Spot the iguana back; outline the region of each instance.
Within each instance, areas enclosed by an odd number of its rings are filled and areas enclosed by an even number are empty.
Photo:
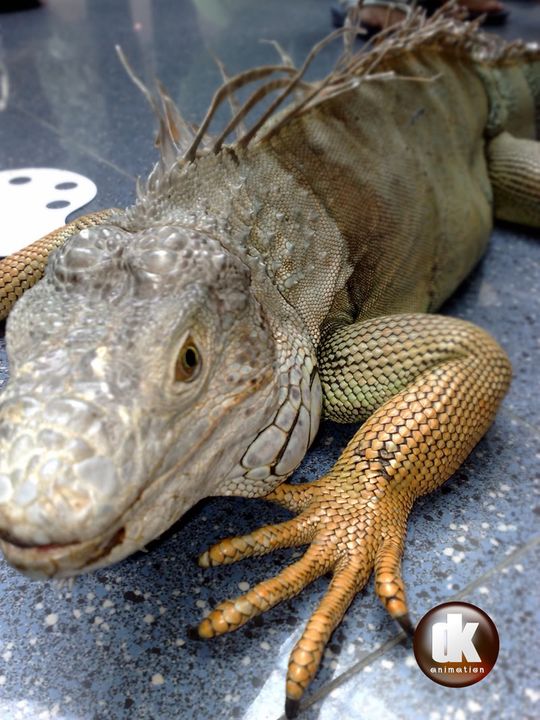
[[[316,304],[332,302],[325,323],[352,321],[395,312],[435,311],[467,276],[485,250],[493,224],[493,190],[489,174],[486,147],[492,134],[506,130],[521,138],[535,138],[535,114],[540,106],[540,62],[534,59],[538,52],[523,53],[522,59],[499,58],[483,61],[462,49],[427,44],[380,62],[375,73],[364,75],[359,86],[338,93],[290,121],[253,151],[266,157],[266,152],[276,159],[291,184],[289,217],[293,217],[299,198],[316,202],[338,231],[332,244],[328,232],[320,232],[318,250],[340,259],[348,274],[344,287],[325,296],[323,285]]]
[[[292,183],[313,193],[340,232],[336,246],[327,247],[328,234],[321,235],[320,248],[338,256],[350,272],[344,287],[326,301],[332,303],[331,316],[344,312],[350,320],[363,319],[385,313],[435,310],[465,277],[483,253],[492,227],[492,192],[486,163],[484,135],[488,113],[488,99],[471,60],[458,62],[430,48],[396,59],[379,69],[381,73],[392,71],[396,77],[368,77],[360,86],[333,97],[288,124],[268,142]]]

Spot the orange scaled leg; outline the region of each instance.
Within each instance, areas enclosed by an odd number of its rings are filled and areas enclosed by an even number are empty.
[[[281,548],[310,544],[304,556],[271,579],[262,582],[240,597],[220,603],[199,625],[199,636],[207,638],[231,631],[285,599],[292,597],[330,570],[333,574],[327,591],[290,656],[286,685],[286,716],[295,717],[303,693],[315,675],[328,640],[354,598],[374,570],[376,592],[390,615],[408,632],[412,632],[400,567],[408,515],[415,499],[441,485],[458,468],[491,423],[510,380],[510,366],[504,353],[486,333],[467,323],[450,318],[424,315],[406,315],[378,318],[339,329],[321,344],[319,363],[327,414],[343,421],[373,413],[353,437],[331,472],[315,482],[297,485],[283,484],[264,498],[294,511],[298,516],[281,524],[266,526],[244,536],[227,539],[211,547],[198,561],[205,567],[228,563]]]

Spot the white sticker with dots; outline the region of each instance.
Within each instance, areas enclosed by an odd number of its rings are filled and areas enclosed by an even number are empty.
[[[52,168],[21,168],[0,171],[0,256],[6,256],[19,250],[65,224],[66,217],[92,200],[97,194],[96,185],[89,179],[77,173],[65,170]]]

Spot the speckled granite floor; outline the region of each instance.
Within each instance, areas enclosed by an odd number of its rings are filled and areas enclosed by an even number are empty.
[[[491,431],[450,483],[417,504],[410,521],[404,568],[411,608],[416,617],[443,600],[460,596],[483,607],[495,619],[501,638],[500,659],[488,679],[473,687],[449,690],[430,682],[416,667],[410,646],[405,644],[368,587],[357,599],[333,638],[302,715],[305,720],[336,718],[355,720],[464,720],[470,718],[528,719],[540,716],[537,597],[538,593],[538,460],[540,453],[539,365],[540,253],[539,234],[508,226],[496,228],[489,255],[446,310],[488,328],[511,353],[516,379]],[[67,585],[32,583],[0,563],[0,718],[84,720],[207,718],[277,719],[282,713],[285,661],[301,627],[324,588],[325,580],[234,634],[209,643],[189,640],[187,630],[211,604],[275,572],[294,553],[284,552],[228,568],[202,572],[193,560],[208,544],[228,534],[246,532],[263,522],[286,517],[263,503],[218,498],[200,505],[148,552]],[[258,38],[276,38],[298,61],[312,44],[330,29],[327,1],[200,0],[50,0],[43,8],[0,16],[0,54],[9,72],[10,94],[7,109],[0,113],[0,168],[51,165],[83,173],[95,181],[100,192],[88,209],[131,203],[135,175],[147,173],[153,161],[153,119],[114,56],[113,44],[120,43],[139,72],[148,80],[157,73],[190,119],[199,119],[219,78],[210,54],[218,55],[234,71],[273,59],[272,50]],[[352,429],[326,424],[298,475],[312,479],[332,463]],[[503,34],[540,40],[540,3],[509,2],[513,15]],[[0,372],[7,377],[5,354],[0,355]]]

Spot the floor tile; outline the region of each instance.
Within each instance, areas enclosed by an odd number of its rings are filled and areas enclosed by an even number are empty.
[[[536,428],[540,429],[540,403],[531,401],[531,392],[540,386],[540,367],[538,361],[540,346],[540,263],[539,253],[540,232],[502,224],[495,229],[490,248],[477,270],[452,299],[444,306],[443,311],[476,323],[492,333],[508,354],[513,366],[514,375],[512,384],[504,405],[514,416]]]

